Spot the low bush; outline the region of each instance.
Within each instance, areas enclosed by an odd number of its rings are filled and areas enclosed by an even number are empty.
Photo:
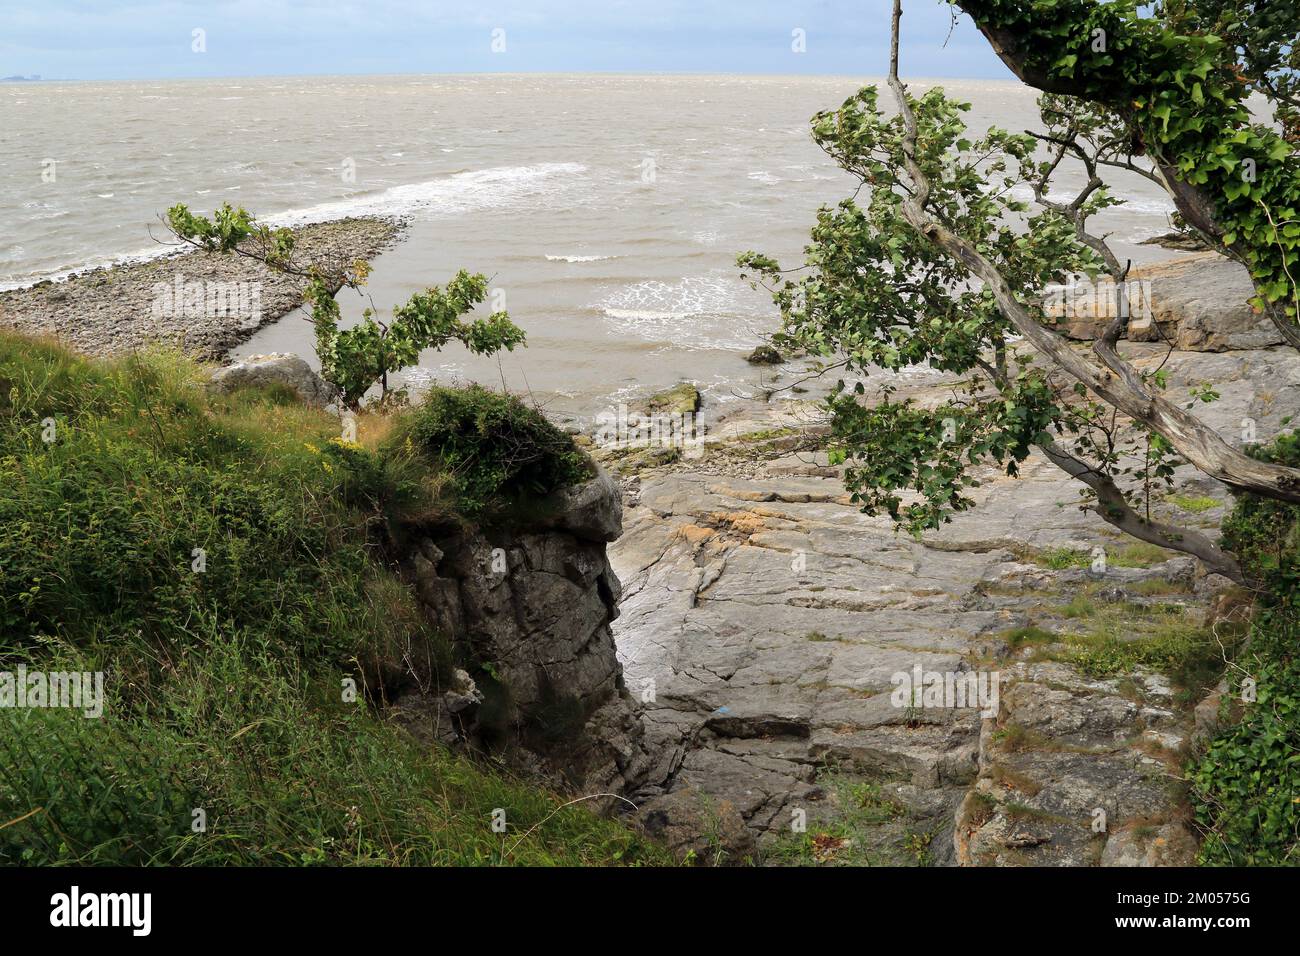
[[[527,499],[538,498],[588,479],[594,473],[592,464],[570,437],[551,424],[538,410],[531,408],[514,396],[499,394],[475,385],[464,389],[434,388],[427,393],[421,405],[408,414],[394,431],[386,447],[394,455],[405,447],[424,457],[446,477],[458,511],[478,519]]]
[[[1300,506],[1247,494],[1239,496],[1223,524],[1224,546],[1238,555],[1248,576],[1264,585],[1260,600],[1267,604],[1281,604],[1300,609]],[[1252,449],[1254,456],[1266,461],[1300,467],[1300,435],[1288,432],[1271,444]]]
[[[1249,648],[1229,673],[1229,689],[1221,704],[1225,726],[1189,768],[1198,823],[1203,831],[1201,861],[1211,865],[1300,865],[1300,659],[1296,652],[1300,631],[1294,613],[1276,608],[1262,610],[1254,623]],[[1252,700],[1243,700],[1243,681],[1247,677],[1254,682]]]
[[[1203,831],[1201,862],[1212,865],[1300,865],[1300,655],[1300,507],[1248,495],[1239,496],[1223,524],[1225,544],[1234,551],[1256,584],[1257,609],[1246,650],[1228,673],[1228,690],[1221,702],[1222,729],[1189,767],[1198,824]],[[1293,432],[1253,453],[1266,460],[1300,466],[1300,440]]]

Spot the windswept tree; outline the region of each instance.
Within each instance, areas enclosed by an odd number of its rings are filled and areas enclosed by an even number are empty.
[[[993,465],[1013,476],[1034,448],[1083,484],[1086,505],[1118,529],[1145,541],[1198,557],[1207,568],[1242,583],[1248,578],[1238,557],[1195,529],[1170,525],[1151,516],[1151,490],[1172,483],[1175,467],[1185,461],[1235,490],[1290,504],[1300,503],[1300,469],[1232,445],[1189,409],[1216,396],[1209,388],[1175,399],[1163,372],[1137,368],[1116,348],[1131,319],[1124,266],[1088,220],[1118,202],[1101,178],[1107,168],[1124,168],[1151,179],[1170,195],[1187,227],[1249,269],[1257,292],[1254,301],[1292,345],[1300,346],[1300,158],[1285,137],[1295,76],[1290,52],[1300,19],[1280,20],[1258,4],[1188,0],[1141,15],[1129,0],[957,0],[1017,76],[1040,91],[1041,131],[968,134],[961,115],[969,108],[936,88],[914,98],[898,76],[901,0],[894,0],[888,85],[895,110],[887,115],[873,86],[812,120],[815,141],[862,185],[852,197],[820,210],[803,266],[789,271],[759,252],[741,255],[740,267],[771,291],[784,317],[782,337],[855,373],[924,365],[959,377],[950,399],[935,406],[895,399],[890,385],[871,406],[842,382],[830,399],[832,448],[856,502],[869,514],[884,510],[903,528],[919,535],[971,507],[979,467]],[[1114,284],[1120,307],[1087,354],[1054,329],[1043,304],[1049,289],[1081,278]],[[1245,100],[1252,90],[1271,98],[1282,131],[1253,119]],[[1067,162],[1081,165],[1086,183],[1063,198],[1051,186]],[[1289,34],[1262,54],[1251,36],[1279,37]],[[1209,31],[1216,25],[1233,31],[1230,40]]]
[[[488,296],[487,277],[461,271],[444,287],[432,286],[411,296],[407,302],[393,309],[391,320],[381,320],[373,309],[365,308],[360,322],[348,329],[340,329],[340,310],[335,295],[344,288],[360,291],[370,272],[367,261],[324,260],[304,262],[297,256],[292,230],[259,224],[246,210],[223,204],[210,218],[192,213],[184,204],[170,208],[164,221],[173,235],[186,244],[211,253],[230,254],[253,259],[280,273],[300,279],[315,334],[315,347],[323,378],[338,387],[344,405],[356,410],[369,390],[378,384],[381,402],[389,396],[389,374],[417,363],[420,352],[458,341],[475,354],[491,354],[523,344],[526,336],[503,311],[467,321],[464,317]]]

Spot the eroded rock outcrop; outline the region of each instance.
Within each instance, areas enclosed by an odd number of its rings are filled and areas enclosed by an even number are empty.
[[[1038,455],[1025,462],[1018,480],[988,472],[973,494],[979,510],[917,540],[895,534],[887,518],[861,515],[824,453],[798,449],[797,414],[770,405],[770,420],[747,423],[766,448],[717,439],[700,458],[652,468],[625,479],[626,531],[609,552],[626,591],[614,629],[629,689],[642,707],[651,769],[630,793],[647,824],[696,858],[774,862],[1041,865],[1170,865],[1191,860],[1196,849],[1179,780],[1194,724],[1191,699],[1154,668],[1108,663],[1130,643],[1198,629],[1224,579],[1208,576],[1189,558],[1134,546],[1093,513],[1079,510],[1079,486]],[[1286,349],[1168,355],[1162,346],[1126,342],[1122,347],[1142,369],[1164,365],[1172,395],[1210,380],[1221,397],[1196,412],[1226,436],[1275,435],[1300,389],[1300,356]],[[992,716],[968,707],[901,707],[891,693],[896,675],[917,668],[940,674],[997,673],[1004,683]],[[1174,492],[1153,502],[1153,513],[1212,532],[1229,504],[1226,488],[1185,466],[1176,471]],[[907,389],[919,402],[945,391],[941,384]],[[1087,676],[1101,665],[1116,671],[1104,679]],[[753,843],[735,838],[737,817]]]
[[[642,729],[623,682],[610,625],[617,615],[621,588],[606,558],[605,544],[622,530],[618,488],[602,472],[591,483],[558,494],[531,524],[509,529],[449,527],[421,532],[402,567],[430,621],[454,643],[457,657],[467,668],[458,688],[414,691],[397,700],[394,710],[417,735],[506,755],[516,766],[535,771],[558,785],[586,792],[622,793],[645,760]]]
[[[1089,680],[1065,663],[1016,663],[1005,670],[1008,682],[997,718],[986,721],[981,738],[980,776],[960,809],[953,839],[957,862],[967,865],[1193,865],[1197,841],[1183,818],[1173,785],[1181,776],[1181,765],[1191,728],[1190,714],[1176,705],[1169,681],[1143,668],[1121,679]]]

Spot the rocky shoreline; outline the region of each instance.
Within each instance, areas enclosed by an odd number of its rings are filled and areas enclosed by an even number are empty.
[[[99,356],[127,352],[154,342],[169,343],[200,359],[218,360],[262,326],[279,319],[302,304],[301,280],[276,273],[252,259],[203,253],[185,248],[160,258],[93,269],[58,280],[46,280],[24,288],[0,292],[0,326],[27,334],[47,335],[80,352]],[[298,249],[307,260],[372,258],[399,238],[405,224],[397,220],[370,217],[341,219],[294,228]]]
[[[582,521],[490,539],[450,532],[422,539],[403,567],[430,617],[489,661],[515,694],[500,726],[527,727],[515,763],[555,785],[632,801],[635,821],[687,860],[848,865],[1176,865],[1194,862],[1197,846],[1180,771],[1214,709],[1196,705],[1207,694],[1128,648],[1175,633],[1220,633],[1226,580],[1206,575],[1191,558],[1132,543],[1078,504],[1079,486],[1039,455],[1026,462],[1017,480],[990,470],[977,490],[978,511],[916,541],[895,533],[886,518],[862,515],[827,456],[813,388],[802,397],[755,399],[718,420],[689,456],[674,448],[618,451],[581,438],[620,484],[603,477],[560,511]],[[1300,354],[1272,345],[1271,333],[1239,299],[1237,266],[1194,255],[1151,271],[1154,341],[1123,342],[1120,349],[1140,368],[1164,367],[1172,394],[1212,382],[1221,399],[1196,411],[1225,436],[1249,421],[1264,440],[1284,427],[1283,410],[1300,405]],[[83,351],[107,355],[163,338],[212,360],[256,329],[222,317],[155,316],[160,288],[177,281],[260,283],[263,325],[299,305],[298,289],[250,260],[187,253],[0,294],[0,323],[57,336]],[[491,728],[477,714],[484,697],[468,678],[447,694],[413,693],[396,702],[395,715],[421,737],[475,749]],[[916,672],[999,675],[1001,693],[988,713],[970,707],[897,705],[896,677]],[[298,235],[307,255],[372,256],[399,235],[397,222],[355,219],[304,227]],[[1184,465],[1154,511],[1212,532],[1231,503],[1225,487]],[[683,420],[700,410],[699,391],[685,384],[649,400],[647,411]],[[897,397],[938,401],[948,385],[933,379],[904,386]],[[1084,341],[1096,330],[1076,321],[1061,331]]]
[[[1188,636],[1209,646],[1233,639],[1229,582],[1203,572],[1193,559],[1126,540],[1095,515],[1078,510],[1078,486],[1039,455],[1029,459],[1017,480],[990,471],[978,493],[980,509],[917,541],[856,510],[823,450],[809,403],[795,401],[722,423],[698,457],[611,457],[606,464],[623,474],[626,530],[608,551],[624,590],[614,631],[628,691],[641,703],[650,768],[629,790],[644,819],[680,853],[736,863],[1187,866],[1197,853],[1181,768],[1215,713],[1213,688],[1188,686],[1144,648]],[[1174,393],[1211,381],[1222,398],[1197,412],[1226,436],[1250,419],[1264,437],[1278,432],[1300,382],[1300,357],[1287,348],[1172,352],[1155,344],[1125,343],[1121,348],[1140,368],[1164,364]],[[894,676],[920,666],[925,673],[999,673],[1002,692],[992,715],[955,707],[900,708],[892,698]],[[1185,466],[1154,512],[1212,532],[1232,502],[1225,487]],[[920,401],[942,384],[906,390]]]

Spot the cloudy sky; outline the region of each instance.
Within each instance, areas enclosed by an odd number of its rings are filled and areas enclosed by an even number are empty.
[[[577,71],[883,74],[887,63],[889,0],[449,0],[205,0],[40,0],[0,4],[0,76],[33,74],[64,79],[170,78],[291,74]],[[903,71],[914,77],[1005,77],[1009,75],[964,16],[950,34],[952,9],[940,0],[910,0],[905,5]],[[805,52],[795,52],[801,30]]]

